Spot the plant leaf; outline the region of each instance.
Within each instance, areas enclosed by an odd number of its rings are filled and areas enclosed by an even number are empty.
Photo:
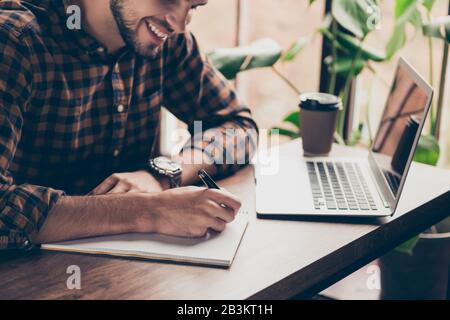
[[[387,57],[389,60],[402,48],[403,48],[406,43],[407,39],[405,25],[400,25],[396,27],[395,27],[394,31],[387,45],[386,49],[386,53]]]
[[[301,133],[290,130],[282,128],[277,127],[273,127],[269,132],[269,135],[271,135],[275,134],[274,129],[276,132],[277,130],[279,135],[286,136],[292,139],[295,139],[300,137],[300,134]]]
[[[345,146],[346,145],[345,141],[341,135],[337,132],[335,132],[334,136],[335,142],[336,142],[341,145]]]
[[[324,31],[329,31],[331,28],[333,21],[333,17],[329,12],[325,17],[323,21],[321,23],[318,29],[320,32],[324,33]]]
[[[414,248],[417,244],[420,239],[420,236],[418,235],[413,238],[405,242],[399,246],[395,249],[396,251],[401,252],[406,254],[411,255],[413,254],[413,250]]]
[[[436,0],[422,0],[423,6],[428,10],[426,11],[431,12],[436,2]]]
[[[420,12],[416,9],[412,15],[410,17],[408,21],[410,23],[414,26],[415,30],[422,30],[423,22],[422,16]]]
[[[373,0],[332,0],[332,15],[341,26],[352,33],[358,38],[362,39],[375,27],[369,24],[375,11],[381,12],[377,1]]]
[[[335,38],[335,37],[332,32],[327,29],[322,29],[322,28],[318,30],[323,34],[323,35],[329,42],[333,42]],[[338,50],[344,51],[344,53],[350,54],[350,52],[337,41],[336,42],[336,46]]]
[[[300,121],[300,111],[295,111],[287,115],[283,120],[283,122],[289,123],[300,129],[301,126]]]
[[[310,42],[310,38],[308,37],[301,37],[294,43],[291,46],[282,58],[281,60],[284,62],[288,62],[294,60],[297,56],[304,48]]]
[[[431,23],[423,25],[423,31],[424,35],[432,37],[439,38],[443,39],[450,43],[450,16],[443,16],[445,17],[441,17],[434,19]]]
[[[401,25],[405,25],[411,18],[415,13],[417,9],[418,0],[396,0],[395,7],[395,12],[396,24],[397,26]]]
[[[439,160],[440,154],[440,149],[439,144],[435,137],[427,135],[428,136],[421,136],[414,157],[414,161],[434,166],[436,166]]]
[[[400,49],[404,47],[407,41],[406,25],[409,23],[413,25],[416,30],[422,30],[422,18],[420,13],[418,7],[419,0],[396,0],[395,5],[395,15],[396,21],[395,25],[394,30],[386,47],[386,54],[389,61]]]
[[[359,74],[364,69],[366,61],[362,59],[355,60],[355,57],[349,56],[338,56],[335,64],[333,62],[331,57],[326,59],[326,63],[328,64],[329,72],[332,73],[336,73],[337,75],[347,77],[351,70],[353,65],[353,73],[351,76],[353,77]]]
[[[364,128],[364,124],[362,123],[360,123],[357,129],[352,133],[347,145],[351,146],[355,146],[356,145],[361,141],[362,137],[362,132]]]
[[[280,59],[282,51],[280,45],[273,40],[268,38],[264,38],[254,42],[248,46],[237,47],[233,48],[222,48],[216,49],[208,54],[208,57],[213,65],[228,79],[234,79],[237,75],[240,72],[252,69],[272,66]]]
[[[354,52],[358,51],[361,46],[361,58],[366,60],[370,60],[378,62],[384,62],[387,58],[386,54],[379,51],[368,46],[363,43],[358,39],[350,35],[346,34],[342,32],[337,32],[337,40],[341,46],[347,48],[350,52]]]

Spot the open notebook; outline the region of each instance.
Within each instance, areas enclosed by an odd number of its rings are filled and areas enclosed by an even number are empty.
[[[90,238],[42,245],[42,249],[68,252],[72,252],[142,258],[208,265],[227,267],[231,266],[232,263],[248,224],[248,218],[242,214],[238,214],[235,221],[229,224],[222,233],[210,232],[205,237],[193,239],[173,237],[153,234],[128,234]]]

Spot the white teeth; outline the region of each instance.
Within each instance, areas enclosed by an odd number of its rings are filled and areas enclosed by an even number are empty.
[[[154,34],[158,36],[160,38],[164,40],[166,40],[168,37],[168,35],[167,35],[161,31],[154,25],[152,23],[148,22],[148,25]]]

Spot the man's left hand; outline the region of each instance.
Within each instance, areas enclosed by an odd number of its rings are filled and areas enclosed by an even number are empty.
[[[140,171],[125,173],[117,173],[112,175],[105,180],[88,194],[91,195],[115,194],[122,193],[150,193],[163,191],[169,188],[169,184],[168,179],[164,178],[159,180],[146,171],[142,170]]]

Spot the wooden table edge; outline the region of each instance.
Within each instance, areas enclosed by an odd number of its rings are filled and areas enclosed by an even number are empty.
[[[390,251],[406,241],[441,221],[450,215],[450,191],[449,191],[392,221],[381,226],[360,238],[333,252],[309,265],[305,268],[297,271],[287,277],[247,298],[249,300],[290,299],[294,297],[297,299],[306,299],[310,298],[349,275]],[[318,266],[326,265],[340,260],[344,261],[341,267],[334,270],[318,270]],[[373,246],[368,250],[362,250],[358,248],[359,244],[363,240],[370,242]],[[313,281],[314,274],[319,274],[321,278],[319,281]],[[407,228],[400,228],[406,224],[410,227]],[[342,259],[342,257],[348,257],[348,259]],[[356,251],[359,255],[354,255]]]

